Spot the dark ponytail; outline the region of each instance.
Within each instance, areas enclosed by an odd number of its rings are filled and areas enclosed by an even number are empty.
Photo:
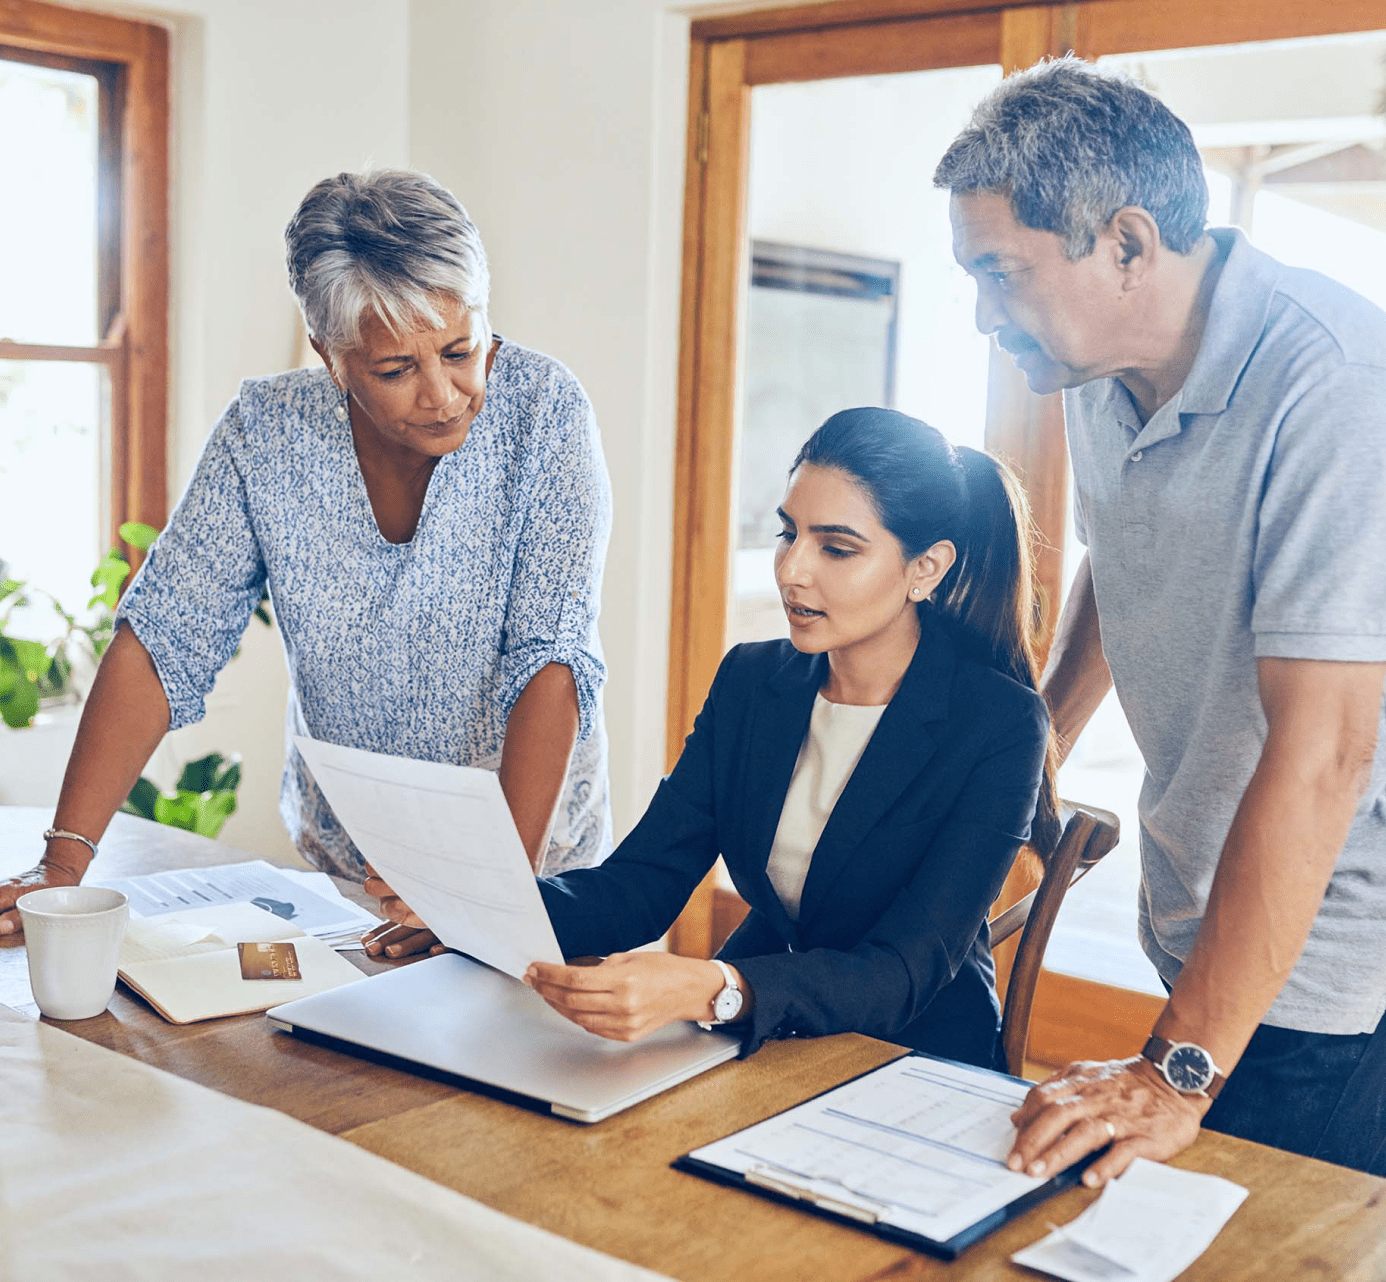
[[[908,561],[943,539],[952,541],[958,557],[921,610],[933,610],[951,622],[968,652],[1034,691],[1039,677],[1035,640],[1039,622],[1034,589],[1034,531],[1024,490],[1009,468],[991,455],[965,447],[955,448],[933,427],[896,411],[862,407],[833,414],[800,450],[793,467],[806,463],[842,471],[862,485],[871,496],[884,526],[898,539]],[[1051,733],[1030,845],[1045,859],[1057,843],[1060,827],[1055,787],[1056,747]]]

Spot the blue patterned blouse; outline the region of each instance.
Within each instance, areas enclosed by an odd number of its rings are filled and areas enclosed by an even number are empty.
[[[580,732],[544,869],[549,873],[600,862],[611,846],[601,694],[605,672],[596,624],[612,503],[592,407],[567,368],[545,356],[501,340],[487,383],[486,399],[462,446],[436,464],[413,539],[393,545],[379,533],[356,457],[342,395],[321,368],[247,380],[214,429],[186,491],[118,610],[152,657],[171,709],[171,729],[199,720],[217,672],[230,660],[266,583],[284,643],[291,680],[286,732],[384,753],[498,769],[509,710],[530,679],[550,662],[571,668],[579,697]],[[281,794],[281,813],[299,852],[320,869],[361,879],[364,861],[335,818],[289,740]]]

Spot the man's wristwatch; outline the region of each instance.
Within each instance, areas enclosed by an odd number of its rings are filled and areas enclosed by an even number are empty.
[[[1211,1100],[1216,1098],[1227,1080],[1214,1063],[1210,1054],[1200,1046],[1187,1042],[1171,1042],[1161,1037],[1152,1035],[1141,1052],[1142,1056],[1151,1062],[1172,1088],[1183,1094],[1200,1094]]]
[[[713,962],[721,971],[724,981],[724,986],[713,1000],[714,1019],[710,1021],[697,1021],[700,1027],[710,1031],[714,1026],[734,1021],[740,1013],[744,1002],[744,997],[734,974],[726,964],[714,957]]]

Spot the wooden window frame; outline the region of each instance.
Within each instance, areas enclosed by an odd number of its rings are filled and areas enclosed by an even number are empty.
[[[167,515],[168,298],[169,287],[169,38],[164,27],[90,11],[70,9],[34,0],[6,0],[0,7],[0,58],[76,71],[97,77],[100,96],[98,156],[98,342],[92,347],[0,341],[0,360],[100,363],[108,370],[110,394],[109,533],[116,543],[120,523],[134,519],[160,528]]]

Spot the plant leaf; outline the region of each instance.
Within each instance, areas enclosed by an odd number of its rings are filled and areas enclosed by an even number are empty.
[[[201,835],[213,838],[217,836],[227,819],[237,808],[236,796],[231,792],[208,792],[197,799],[195,824],[193,830]]]
[[[150,820],[155,820],[156,804],[159,793],[155,784],[142,775],[132,789],[121,809],[124,813],[131,813]]]
[[[39,708],[39,693],[37,685],[26,677],[20,666],[0,650],[0,720],[13,729],[25,728],[31,723]],[[5,638],[0,638],[0,642],[6,642]]]
[[[118,602],[120,589],[130,572],[130,564],[113,548],[98,564],[91,577],[91,584],[98,589],[88,603],[86,608],[90,609],[102,603],[109,609],[114,610]]]
[[[39,708],[39,697],[37,688],[31,685],[22,685],[10,696],[0,700],[0,720],[13,729],[23,729],[30,725]]]
[[[173,794],[158,794],[155,801],[154,816],[156,822],[188,831],[194,831],[197,817],[197,806],[199,795],[188,791],[180,790]]]
[[[216,792],[229,792],[234,794],[238,788],[241,778],[241,760],[238,754],[225,759],[225,766],[215,776],[210,785],[210,790]]]
[[[223,760],[222,754],[215,752],[185,764],[175,785],[178,792],[186,791],[198,794],[211,790],[214,786],[214,781]]]
[[[118,528],[119,537],[132,547],[140,551],[148,551],[158,537],[159,530],[147,524],[132,521],[122,523]]]
[[[52,657],[44,643],[35,641],[7,638],[15,659],[28,681],[36,684],[46,676],[52,664]]]

